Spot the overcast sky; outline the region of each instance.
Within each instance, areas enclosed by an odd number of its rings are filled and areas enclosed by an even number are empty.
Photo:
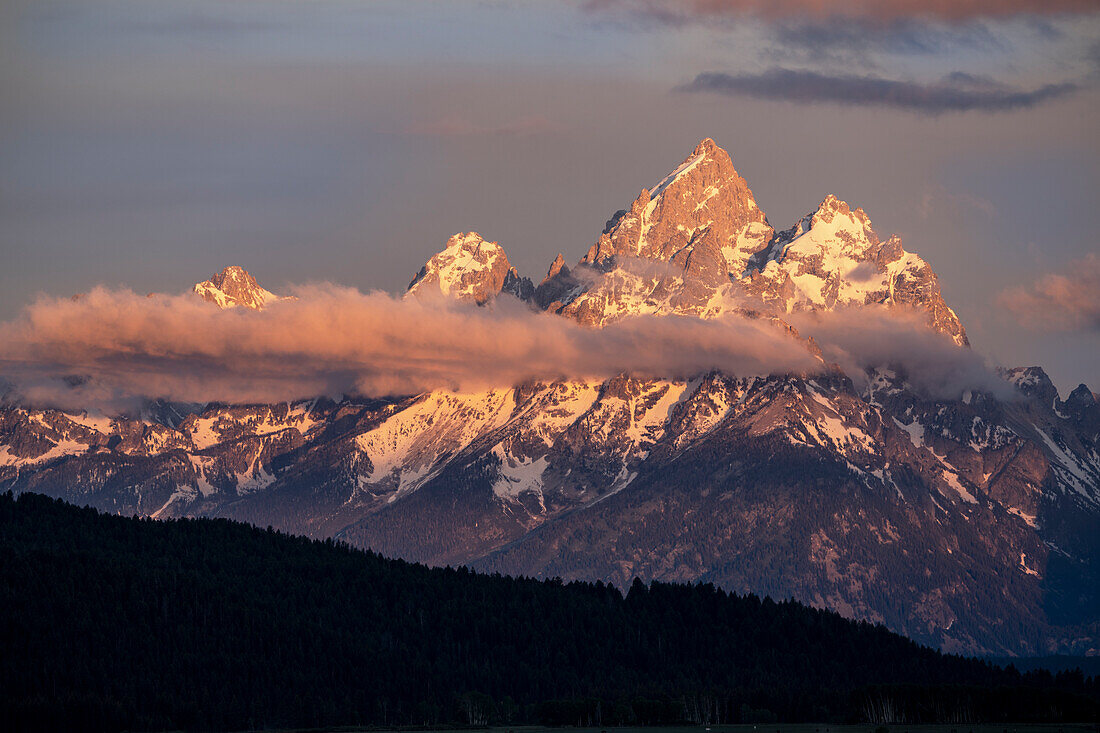
[[[539,280],[559,250],[572,263],[595,241],[608,217],[669,171],[706,135],[727,149],[774,226],[785,229],[831,193],[868,212],[880,237],[895,233],[933,265],[976,350],[1005,365],[1043,364],[1064,393],[1081,381],[1100,391],[1100,240],[1095,231],[1100,192],[1100,2],[791,0],[616,0],[523,2],[400,0],[229,1],[139,0],[0,1],[0,321],[12,318],[40,292],[66,296],[103,284],[145,291],[180,292],[231,263],[245,266],[270,290],[314,280],[400,293],[420,266],[455,232],[474,230],[501,243],[522,273]]]

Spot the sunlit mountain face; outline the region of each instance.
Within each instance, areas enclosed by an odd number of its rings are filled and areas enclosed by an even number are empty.
[[[402,298],[328,285],[266,290],[243,267],[231,266],[179,296],[100,288],[73,299],[41,299],[5,327],[10,376],[0,417],[0,491],[45,493],[112,512],[153,517],[224,516],[316,537],[334,537],[393,557],[530,576],[601,580],[626,588],[633,579],[712,582],[726,589],[789,598],[877,623],[948,651],[1001,654],[1093,653],[1097,650],[1100,538],[1100,411],[1095,394],[1082,384],[1063,398],[1041,367],[997,368],[975,353],[935,269],[952,266],[908,251],[900,238],[875,231],[868,212],[830,195],[791,222],[772,222],[725,150],[707,137],[665,175],[611,215],[586,252],[571,264],[558,253],[542,278],[525,276],[500,245],[474,232],[456,234],[418,270]]]

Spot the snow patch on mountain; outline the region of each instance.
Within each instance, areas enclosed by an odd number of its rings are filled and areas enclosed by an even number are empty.
[[[533,492],[541,498],[543,485],[543,476],[549,464],[545,456],[534,460],[524,461],[509,455],[498,445],[491,450],[493,454],[501,460],[498,476],[492,486],[492,492],[496,497],[506,500],[513,500],[526,492]]]
[[[561,434],[591,409],[599,396],[600,383],[583,381],[557,382],[541,390],[537,397],[526,406],[518,418],[523,434],[536,437],[546,446],[552,446]]]
[[[1071,487],[1081,496],[1094,503],[1100,503],[1100,471],[1097,466],[1089,466],[1079,461],[1042,429],[1037,427],[1037,432],[1054,458],[1051,464],[1051,468],[1058,476],[1062,485]]]
[[[404,494],[420,485],[433,469],[439,468],[440,461],[452,456],[468,446],[473,440],[504,425],[511,416],[515,405],[514,392],[511,388],[480,393],[456,393],[437,391],[424,396],[410,406],[383,419],[379,425],[355,437],[355,444],[374,469],[363,477],[369,483],[376,483],[392,477],[396,483],[397,495]]]

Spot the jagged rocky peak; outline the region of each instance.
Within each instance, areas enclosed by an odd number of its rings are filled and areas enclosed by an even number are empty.
[[[277,295],[261,287],[250,273],[241,267],[233,265],[225,268],[219,273],[206,280],[195,285],[192,291],[205,300],[216,304],[221,308],[242,307],[259,310],[272,302],[281,299]]]
[[[1083,407],[1091,407],[1097,404],[1097,397],[1089,388],[1086,384],[1081,383],[1071,392],[1066,401],[1066,405],[1079,405]]]
[[[596,242],[571,270],[560,253],[537,288],[514,272],[499,246],[473,233],[453,236],[445,250],[431,259],[411,283],[409,292],[437,292],[482,303],[503,291],[587,325],[601,326],[621,318],[646,314],[677,314],[709,318],[733,311],[767,312],[769,317],[782,319],[791,312],[877,304],[923,311],[929,324],[961,345],[968,345],[964,328],[942,297],[936,275],[922,258],[905,250],[897,236],[881,241],[865,212],[831,195],[788,230],[776,233],[726,151],[707,137],[670,173],[610,219]]]
[[[1001,375],[1010,383],[1026,396],[1039,400],[1048,407],[1056,404],[1059,398],[1058,391],[1045,371],[1040,366],[1031,366],[1029,367],[1017,367],[1001,370]]]
[[[732,270],[725,264],[728,258],[734,264],[763,247],[771,236],[771,229],[746,182],[735,169],[729,154],[709,138],[698,143],[690,155],[651,189],[643,189],[628,209],[620,211],[609,221],[605,231],[581,261],[586,264],[605,265],[613,258],[636,257],[678,264],[686,270],[695,249],[704,250],[723,275]]]
[[[602,235],[572,271],[555,266],[536,294],[538,304],[590,325],[601,325],[624,316],[646,313],[674,313],[706,316],[720,310],[721,293],[730,289],[730,273],[740,274],[748,258],[768,244],[773,231],[744,179],[738,174],[728,153],[709,138],[702,140],[686,158],[651,189],[644,189],[628,208],[616,213],[608,222]]]
[[[569,267],[565,263],[564,256],[560,251],[549,268],[545,277],[533,293],[535,302],[539,308],[545,309],[554,304],[560,306],[563,298],[578,285],[578,281],[573,275]]]
[[[546,277],[543,282],[546,282],[552,279],[558,275],[564,270],[568,270],[565,264],[564,256],[560,251],[548,270]]]
[[[776,233],[767,246],[748,258],[743,276],[751,276],[757,271],[764,271],[768,278],[781,277],[792,269],[791,275],[812,275],[825,280],[831,277],[837,284],[854,274],[857,279],[865,273],[857,270],[858,265],[876,259],[882,244],[865,212],[858,208],[854,210],[845,202],[830,193],[816,209],[803,217],[789,229]],[[810,287],[797,294],[807,303],[828,306],[850,301],[857,293],[853,291],[842,294],[829,292],[831,288],[820,288],[817,282],[802,282]],[[891,239],[883,255],[894,256],[901,253],[900,240]]]
[[[1089,431],[1095,434],[1100,428],[1100,404],[1095,393],[1090,390],[1088,386],[1082,383],[1072,390],[1063,405],[1064,410],[1075,421],[1086,426]]]
[[[969,345],[965,332],[955,313],[944,303],[935,272],[920,256],[905,250],[899,237],[893,236],[883,242],[877,235],[867,214],[830,194],[817,208],[789,229],[775,235],[768,246],[748,259],[742,285],[748,293],[783,312],[802,310],[828,310],[836,307],[876,304],[913,308],[924,312],[931,327],[949,336],[959,345]]]
[[[529,299],[534,289],[529,279],[520,277],[517,271],[511,265],[503,249],[497,242],[487,241],[476,232],[457,233],[449,239],[445,248],[428,260],[409,285],[406,295],[436,294],[483,304],[503,291],[524,299]]]

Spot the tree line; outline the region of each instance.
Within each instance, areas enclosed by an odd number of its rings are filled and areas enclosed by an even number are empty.
[[[154,520],[113,516],[35,494],[0,495],[0,611],[3,652],[0,668],[0,719],[8,730],[229,730],[346,725],[413,726],[516,724],[595,725],[769,722],[1065,722],[1098,720],[1100,684],[1078,671],[1026,673],[936,651],[879,627],[790,601],[727,593],[713,586],[634,582],[625,594],[612,585],[476,574],[464,568],[432,568],[379,556],[331,540],[317,541],[221,519]]]

